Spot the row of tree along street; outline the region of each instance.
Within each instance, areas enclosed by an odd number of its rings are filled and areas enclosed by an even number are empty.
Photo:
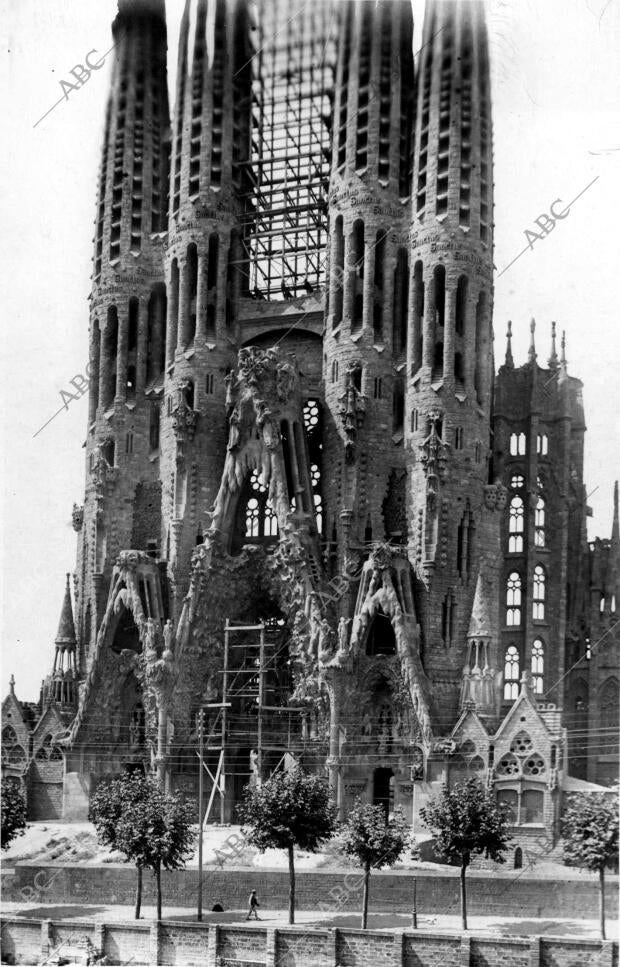
[[[295,878],[294,849],[316,852],[338,833],[342,852],[356,861],[363,872],[362,929],[367,923],[371,871],[393,866],[409,848],[414,859],[418,849],[410,839],[404,815],[398,809],[388,818],[383,806],[357,801],[343,824],[336,821],[336,808],[324,778],[295,769],[278,772],[256,787],[247,787],[238,813],[246,843],[263,852],[270,847],[287,851],[289,871],[289,923],[295,923]],[[194,824],[196,805],[175,794],[166,794],[153,778],[134,773],[102,782],[92,797],[90,815],[100,843],[122,853],[137,869],[135,917],[140,917],[143,870],[151,870],[156,880],[158,921],[162,914],[161,871],[183,868],[194,851],[196,836]],[[450,788],[446,787],[419,812],[432,837],[437,855],[460,866],[462,929],[467,929],[466,873],[472,859],[479,854],[501,864],[511,839],[506,808],[497,804],[493,791],[472,777]],[[605,938],[604,869],[618,863],[618,817],[616,796],[601,793],[573,795],[563,816],[564,862],[599,873],[601,937]],[[2,849],[26,828],[26,810],[22,795],[12,782],[2,785]]]

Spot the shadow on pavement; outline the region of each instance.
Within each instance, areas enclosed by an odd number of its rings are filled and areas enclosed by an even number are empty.
[[[540,935],[549,934],[557,936],[562,936],[568,934],[572,936],[587,936],[592,938],[592,928],[591,923],[580,924],[577,920],[572,920],[569,925],[565,921],[547,920],[520,920],[516,922],[498,922],[493,925],[492,929],[505,935]]]
[[[5,916],[12,917],[18,917],[38,919],[69,919],[73,918],[86,920],[90,915],[94,920],[97,914],[106,911],[105,906],[65,905],[53,905],[49,906],[29,907],[25,909],[13,909],[5,913]]]

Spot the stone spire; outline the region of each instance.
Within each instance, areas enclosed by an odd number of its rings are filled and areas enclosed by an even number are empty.
[[[559,369],[558,382],[560,384],[564,383],[568,378],[567,370],[566,347],[566,336],[563,330],[561,340],[561,348]]]
[[[57,647],[62,647],[77,646],[70,591],[70,574],[67,572],[65,592],[57,634],[55,640]]]
[[[506,336],[507,342],[505,360],[505,366],[511,369],[515,368],[514,367],[514,361],[512,351],[512,323],[510,319],[508,322]]]
[[[461,689],[461,709],[473,703],[480,715],[492,715],[494,701],[494,683],[495,673],[489,662],[489,651],[492,635],[492,627],[490,606],[491,602],[487,583],[479,570],[468,632],[468,646],[467,659],[463,670]]]
[[[534,318],[532,318],[530,324],[530,344],[528,352],[528,361],[532,364],[536,362],[537,356],[535,345],[535,335],[536,323]]]
[[[558,359],[556,349],[556,324],[554,320],[551,324],[551,352],[548,361],[549,368],[554,370],[557,369],[558,363]]]
[[[58,629],[55,641],[55,657],[51,676],[44,682],[43,691],[44,699],[50,699],[62,705],[74,705],[76,698],[76,650],[77,646],[70,590],[70,574],[67,572],[65,592]]]
[[[489,607],[489,601],[484,586],[484,580],[481,572],[479,572],[477,580],[468,633],[468,638],[491,638],[491,626]]]
[[[10,687],[10,694],[14,696],[15,696],[15,678],[13,674],[11,674],[9,683]]]
[[[614,508],[611,538],[612,544],[620,544],[619,508],[619,498],[618,481],[616,480],[614,484],[613,503]]]

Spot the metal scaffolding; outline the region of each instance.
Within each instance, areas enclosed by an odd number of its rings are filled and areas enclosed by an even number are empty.
[[[244,232],[244,244],[249,272],[249,294],[270,299],[299,297],[324,285],[325,269],[324,249],[327,235],[327,205],[331,150],[331,118],[336,57],[337,5],[323,0],[260,0],[258,7],[258,40],[252,91],[252,110],[251,187],[245,194],[246,210]]]
[[[227,778],[247,774],[236,772],[230,753],[238,752],[240,744],[250,749],[250,776],[256,784],[261,782],[268,764],[266,754],[275,753],[279,755],[278,768],[292,743],[291,717],[298,718],[301,710],[283,705],[267,704],[266,699],[275,686],[268,686],[268,677],[274,675],[276,662],[279,652],[270,636],[273,629],[264,623],[250,624],[231,624],[227,619],[224,630],[224,642],[221,701],[205,704],[201,707],[198,720],[200,769],[199,792],[200,812],[203,825],[208,823],[217,796],[220,804],[220,822],[226,822]],[[211,790],[206,810],[203,811],[203,788],[204,772],[211,781]],[[285,736],[279,727],[274,734],[273,723],[284,715],[288,720]],[[217,753],[217,765],[214,769],[205,761],[205,757]],[[205,715],[209,715],[211,720],[205,735]],[[240,634],[245,640],[237,641]]]

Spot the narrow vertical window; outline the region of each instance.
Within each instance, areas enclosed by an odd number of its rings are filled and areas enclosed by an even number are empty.
[[[393,400],[393,434],[402,434],[404,419],[404,389],[402,380],[398,379],[394,381]]]
[[[520,673],[519,668],[519,654],[517,649],[513,644],[506,649],[505,655],[504,678],[504,700],[512,701],[518,698]]]
[[[545,547],[546,543],[545,530],[545,502],[543,498],[539,497],[536,504],[535,513],[535,533],[534,538],[535,546],[540,547]]]
[[[546,577],[544,569],[541,565],[537,565],[534,570],[532,606],[532,616],[534,620],[544,620],[545,616]]]
[[[507,626],[517,627],[521,625],[522,587],[521,578],[517,572],[511,572],[507,580],[506,603],[506,622]]]
[[[196,331],[197,293],[198,266],[197,259],[197,246],[193,243],[188,246],[187,253],[186,271],[188,275],[187,284],[187,306],[183,306],[186,314],[185,323],[186,329],[184,335],[184,346],[191,344],[194,339]]]
[[[407,253],[404,248],[399,248],[394,275],[393,318],[393,349],[396,354],[402,352],[406,349],[407,337],[407,320],[409,277],[409,265]]]
[[[360,330],[363,320],[363,290],[364,268],[364,223],[359,219],[354,222],[350,240],[350,280],[352,288],[352,331]]]
[[[468,280],[466,276],[461,276],[458,281],[456,295],[455,320],[455,326],[456,334],[461,336],[465,334],[466,324],[466,308],[467,302]]]
[[[531,657],[531,668],[533,687],[535,694],[543,694],[544,672],[544,647],[541,639],[536,639],[533,643]]]
[[[344,267],[344,249],[343,220],[342,216],[338,216],[335,223],[333,249],[332,282],[333,328],[337,328],[342,323],[343,297]]]
[[[524,541],[523,535],[524,531],[524,503],[520,496],[516,495],[510,500],[509,521],[509,553],[522,553]]]
[[[374,288],[373,309],[373,329],[375,341],[383,339],[383,315],[384,293],[384,273],[385,243],[387,236],[386,231],[381,231],[376,234],[375,250]]]

